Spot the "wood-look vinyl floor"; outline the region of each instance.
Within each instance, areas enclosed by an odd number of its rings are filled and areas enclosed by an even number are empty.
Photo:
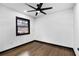
[[[75,55],[72,49],[68,48],[61,47],[53,45],[43,43],[37,42],[30,42],[32,43],[22,45],[22,46],[14,48],[15,49],[11,49],[5,52],[0,53],[0,56],[20,56],[24,54],[22,53],[26,54],[23,56],[27,56],[27,52],[29,56],[75,56]]]

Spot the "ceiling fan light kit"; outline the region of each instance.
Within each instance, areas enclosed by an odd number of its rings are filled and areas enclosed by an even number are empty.
[[[26,11],[29,12],[35,12],[36,11],[35,17],[36,16],[40,13],[42,13],[46,15],[47,13],[44,12],[44,10],[48,10],[53,8],[51,7],[42,8],[43,3],[39,3],[38,5],[37,3],[37,8],[32,6],[28,4],[25,4],[28,6],[34,9],[32,10]]]

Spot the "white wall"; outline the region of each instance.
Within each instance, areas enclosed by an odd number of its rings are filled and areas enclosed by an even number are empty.
[[[17,12],[7,8],[4,6],[0,5],[0,51],[3,51],[7,49],[12,48],[19,45],[26,43],[33,40],[33,19],[32,18]],[[30,31],[32,32],[28,35],[18,36],[16,36],[16,35],[16,16],[22,17],[28,19],[30,19],[31,25],[30,23],[31,27],[30,25],[31,29]]]
[[[47,15],[41,18],[37,19],[36,20],[35,26],[36,34],[36,38],[34,39],[44,41],[49,43],[56,44],[69,47],[73,47],[73,10],[71,9],[67,9],[69,10],[63,10],[65,11],[55,13],[50,15]]]
[[[74,8],[74,14],[75,18],[74,19],[74,50],[77,56],[78,55],[79,57],[79,51],[76,49],[79,48],[79,3],[77,3]]]

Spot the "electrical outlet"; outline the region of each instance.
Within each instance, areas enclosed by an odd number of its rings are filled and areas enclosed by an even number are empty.
[[[76,49],[79,51],[79,48]]]

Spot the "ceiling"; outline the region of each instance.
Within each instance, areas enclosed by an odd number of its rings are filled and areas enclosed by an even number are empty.
[[[5,6],[14,10],[22,13],[30,16],[36,18],[43,16],[45,15],[41,13],[40,12],[38,16],[35,16],[35,12],[26,12],[29,10],[34,10],[28,6],[24,3],[1,3],[2,5],[6,5]],[[43,8],[48,7],[53,7],[53,9],[47,10],[43,12],[46,12],[48,14],[52,14],[56,12],[68,9],[73,7],[74,5],[74,3],[44,3],[42,7],[42,8],[45,7]],[[27,3],[35,7],[37,7],[36,4],[38,3]]]

